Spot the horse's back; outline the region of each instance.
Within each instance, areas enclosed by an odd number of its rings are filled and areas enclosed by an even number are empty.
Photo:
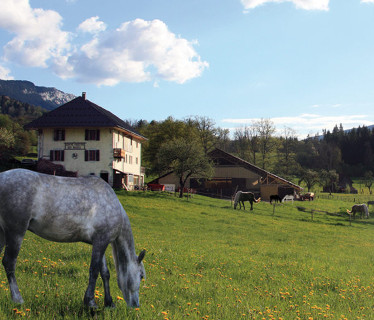
[[[117,230],[123,224],[123,209],[117,197],[111,187],[104,181],[97,177],[82,177],[78,178],[60,177],[43,174],[23,169],[15,169],[0,174],[0,194],[2,205],[0,209],[0,223],[3,227],[16,221],[20,224],[20,229],[25,227],[33,232],[47,239],[58,241],[81,241],[90,242],[93,235],[103,228]]]

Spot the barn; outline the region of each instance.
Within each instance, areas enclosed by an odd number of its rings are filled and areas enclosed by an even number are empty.
[[[298,193],[303,189],[301,187],[287,180],[258,167],[248,162],[220,149],[216,148],[208,154],[214,165],[214,176],[208,180],[204,179],[192,178],[187,181],[186,187],[194,189],[200,194],[222,197],[230,197],[238,190],[254,192],[257,196],[261,196],[263,200],[268,201],[271,195],[278,194],[281,198],[286,195]],[[178,179],[172,171],[152,181],[151,183],[164,185],[171,189],[179,187]]]

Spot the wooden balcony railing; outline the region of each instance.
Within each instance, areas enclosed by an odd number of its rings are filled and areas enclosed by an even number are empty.
[[[114,158],[125,158],[125,150],[124,150],[120,148],[114,148],[113,150],[113,154]]]

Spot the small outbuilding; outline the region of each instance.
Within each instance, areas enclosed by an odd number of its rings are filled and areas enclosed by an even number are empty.
[[[301,187],[287,180],[258,167],[246,161],[224,151],[220,149],[216,148],[208,154],[214,165],[214,176],[210,179],[200,179],[197,177],[193,177],[187,181],[186,187],[196,190],[197,193],[205,195],[223,197],[231,197],[237,190],[254,192],[256,196],[260,196],[263,200],[268,201],[271,195],[278,195],[282,198],[286,195],[292,195],[300,193]],[[178,179],[173,172],[169,172],[151,182],[166,185],[174,185],[179,188]]]

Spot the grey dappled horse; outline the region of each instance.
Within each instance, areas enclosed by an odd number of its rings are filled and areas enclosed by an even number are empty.
[[[368,207],[366,204],[357,204],[352,206],[352,210],[350,211],[347,209],[348,214],[353,215],[354,220],[355,218],[356,213],[360,213],[360,217],[362,218],[364,217],[369,218],[369,214]]]
[[[89,307],[96,308],[94,296],[96,282],[99,272],[103,280],[105,295],[105,306],[114,307],[109,288],[109,271],[106,264],[105,253],[107,246],[111,243],[113,251],[113,257],[117,273],[117,282],[120,289],[128,306],[139,307],[139,290],[141,279],[146,275],[142,261],[146,251],[141,252],[139,256],[136,255],[134,241],[129,219],[112,188],[100,178],[95,177],[70,178],[53,176],[22,169],[15,169],[0,173],[0,252],[5,247],[3,263],[8,279],[12,300],[16,303],[24,303],[16,281],[15,272],[16,260],[25,234],[28,230],[47,240],[59,242],[84,242],[92,245],[92,254],[89,272],[89,282],[84,297],[84,304]]]
[[[249,201],[251,206],[251,209],[249,210],[253,210],[253,202],[257,203],[260,202],[260,198],[259,197],[256,201],[254,194],[252,192],[248,192],[238,191],[235,196],[234,201],[234,209],[236,209],[238,204],[239,204],[239,209],[241,209],[241,205],[243,205],[244,211],[245,209],[244,201]]]

